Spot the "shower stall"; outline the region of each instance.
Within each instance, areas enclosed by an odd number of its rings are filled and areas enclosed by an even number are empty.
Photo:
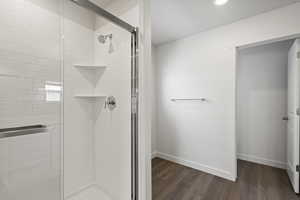
[[[0,2],[0,149],[0,200],[138,200],[138,195],[138,79],[138,47],[139,6],[136,0],[123,1],[117,0],[4,0]]]

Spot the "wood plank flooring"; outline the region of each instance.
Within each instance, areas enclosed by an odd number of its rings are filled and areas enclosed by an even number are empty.
[[[238,161],[238,171],[239,177],[237,182],[233,182],[193,169],[174,163],[158,158],[152,159],[152,180],[153,194],[152,199],[155,200],[300,200],[300,196],[296,195],[293,191],[287,175],[284,170],[248,162],[242,161]]]

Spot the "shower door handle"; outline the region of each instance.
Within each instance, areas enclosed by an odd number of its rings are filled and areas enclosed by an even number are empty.
[[[35,134],[47,132],[47,126],[43,125],[32,125],[34,126],[30,126],[18,127],[8,128],[0,129],[0,139],[3,138],[15,137],[20,136]]]

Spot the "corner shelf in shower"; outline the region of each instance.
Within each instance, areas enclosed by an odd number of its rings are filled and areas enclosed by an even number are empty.
[[[96,85],[99,79],[100,79],[107,67],[108,66],[102,65],[97,65],[79,64],[74,64],[75,69],[76,68],[82,73],[83,77],[84,77],[92,83],[93,83],[94,87],[96,87]],[[105,100],[107,96],[102,94],[94,94],[92,91],[91,93],[87,93],[79,94],[74,95],[74,98],[90,100],[100,100],[104,99]]]
[[[104,70],[108,67],[107,66],[103,65],[89,65],[79,64],[75,64],[74,67],[82,70],[92,70],[90,71],[97,70]]]

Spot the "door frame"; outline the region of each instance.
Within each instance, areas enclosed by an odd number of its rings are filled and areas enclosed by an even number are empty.
[[[234,157],[235,161],[235,173],[236,181],[238,178],[238,171],[237,162],[238,158],[237,153],[238,155],[237,148],[237,105],[237,97],[238,99],[237,91],[238,93],[237,88],[238,83],[237,80],[237,73],[239,66],[238,60],[239,58],[239,52],[240,50],[258,46],[270,44],[282,41],[288,40],[299,39],[300,37],[300,33],[296,34],[290,35],[287,36],[269,39],[258,41],[252,43],[241,45],[235,46],[235,53],[234,51],[235,57],[235,125],[234,129],[235,133],[234,132],[235,148],[234,146],[235,153]],[[299,158],[300,156],[300,146],[298,150],[299,152]],[[300,140],[299,143],[300,145]]]

